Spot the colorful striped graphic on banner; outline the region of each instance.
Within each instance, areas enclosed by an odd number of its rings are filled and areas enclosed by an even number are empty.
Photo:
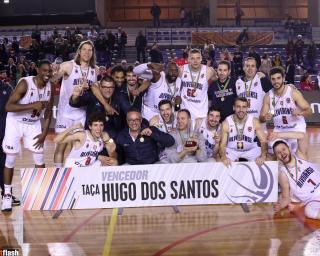
[[[33,169],[28,168],[28,169],[21,169],[22,188],[22,192],[23,210],[57,210],[61,209],[64,204],[71,206],[73,205],[74,197],[74,192],[72,189],[74,178],[70,176],[71,168],[61,168]],[[68,195],[72,192],[72,196]],[[70,197],[67,201],[68,196]]]

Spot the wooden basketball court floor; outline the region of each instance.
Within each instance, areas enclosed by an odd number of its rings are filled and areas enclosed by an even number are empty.
[[[291,213],[285,210],[275,216],[271,204],[257,204],[248,206],[250,212],[245,212],[240,205],[224,205],[188,206],[178,207],[178,213],[171,207],[132,208],[116,209],[70,210],[53,212],[49,211],[22,211],[21,207],[14,207],[11,214],[0,214],[0,247],[19,248],[21,255],[53,255],[78,255],[186,255],[266,255],[270,256],[281,255],[320,255],[320,221],[315,221],[305,218],[301,209]],[[320,128],[308,128],[310,146],[309,150],[310,160],[320,163]],[[17,167],[32,167],[32,158],[29,152],[23,151],[19,157]],[[54,146],[50,137],[46,145],[46,160],[47,166],[52,165]],[[21,199],[21,188],[19,184],[19,171],[15,171],[14,180],[14,194]]]

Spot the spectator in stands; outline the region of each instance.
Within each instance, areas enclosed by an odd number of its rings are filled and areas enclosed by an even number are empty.
[[[290,15],[287,15],[287,16],[284,22],[284,26],[288,34],[292,36],[293,34],[294,36],[294,21]]]
[[[186,11],[184,7],[180,8],[180,27],[184,27],[184,25],[186,18]]]
[[[107,70],[105,66],[100,66],[99,69],[99,75],[97,77],[97,81],[100,81],[103,77],[107,75]]]
[[[28,73],[28,75],[32,76],[36,76],[37,74],[37,70],[36,65],[33,61],[32,63],[31,61]]]
[[[249,50],[248,58],[249,57],[253,57],[256,61],[256,67],[259,71],[259,69],[261,65],[261,59],[260,55],[256,52],[254,47],[250,47]]]
[[[125,58],[125,46],[127,43],[127,33],[120,27],[118,27],[118,31],[116,35],[116,41],[118,48],[118,58]]]
[[[292,39],[289,39],[286,45],[286,48],[287,58],[290,56],[292,56],[292,60],[294,58],[295,54],[295,45]]]
[[[304,60],[303,54],[304,42],[302,38],[302,35],[298,35],[297,37],[297,41],[295,43],[295,50],[296,54],[297,62],[298,65],[302,65],[303,63],[303,58]]]
[[[147,40],[145,36],[143,34],[142,30],[140,30],[138,36],[136,38],[135,45],[137,53],[137,59],[140,63],[141,61],[140,55],[141,56],[142,54],[142,62],[144,63],[146,62],[145,53],[147,45]]]
[[[95,42],[94,40],[94,45],[96,50],[96,54],[97,62],[100,64],[104,64],[106,61],[106,56],[107,50],[106,52],[107,46],[107,40],[106,36],[102,33],[102,34],[97,35]]]
[[[301,77],[300,84],[300,90],[308,91],[315,90],[315,86],[314,82],[313,82],[311,77],[310,74],[307,73],[305,74]]]
[[[18,84],[18,81],[22,78],[27,76],[27,72],[25,66],[23,64],[19,64],[16,72],[16,76],[15,80]]]
[[[0,45],[0,61],[3,63],[7,63],[8,59],[8,54],[4,44],[2,42]]]
[[[87,38],[92,41],[95,41],[98,36],[98,34],[95,28],[94,27],[90,27],[90,29],[87,33]]]
[[[289,56],[286,63],[286,71],[285,80],[287,84],[293,84],[294,86],[295,82],[294,84],[295,72],[295,67],[293,59],[293,56]]]
[[[272,67],[277,66],[281,67],[282,65],[281,57],[279,53],[276,53],[272,61]]]
[[[267,77],[272,66],[271,60],[268,55],[268,54],[264,53],[266,54],[263,54],[261,61],[261,65],[259,71],[263,72]]]
[[[132,109],[127,112],[127,120],[128,128],[124,128],[117,136],[116,141],[119,150],[119,154],[122,155],[126,164],[151,164],[156,163],[159,159],[159,146],[164,147],[171,147],[174,143],[174,138],[170,135],[166,133],[161,131],[157,127],[146,125],[148,124],[142,121],[141,114],[139,110]]]
[[[153,1],[153,5],[150,10],[150,12],[153,17],[153,23],[154,27],[157,27],[157,29],[160,25],[160,20],[161,10],[160,6],[157,5],[155,1]]]
[[[308,72],[311,73],[316,73],[316,70],[314,69],[315,65],[315,63],[317,56],[317,48],[314,42],[315,41],[311,41],[310,45],[308,46],[306,59],[308,64]]]
[[[239,0],[238,2],[237,0],[234,10],[234,12],[236,24],[234,25],[239,26],[241,26],[241,19],[243,15],[244,17],[244,13],[240,6]]]
[[[38,30],[38,26],[36,26],[36,28],[32,31],[31,36],[31,38],[35,40],[39,43],[40,43],[41,39],[41,33],[39,29]]]
[[[152,46],[152,47],[149,53],[151,59],[151,63],[163,63],[163,56],[158,46],[157,42],[155,42]]]
[[[44,41],[43,46],[45,57],[47,59],[51,62],[53,62],[55,58],[55,45],[53,39],[53,37],[49,37]]]
[[[235,52],[233,54],[234,69],[236,78],[237,78],[244,75],[243,68],[243,54],[240,46],[236,46]]]
[[[17,41],[17,37],[15,36],[14,35],[13,40],[11,44],[11,48],[13,49],[17,56],[18,55],[19,55],[20,50],[19,46],[19,42]]]
[[[7,63],[6,69],[7,77],[10,79],[12,87],[13,86],[15,86],[16,78],[17,68],[15,64],[13,59],[11,58],[8,59],[8,65]]]
[[[249,39],[249,35],[248,34],[247,29],[243,29],[243,30],[239,35],[236,40],[236,44],[240,46],[245,44]]]
[[[14,61],[14,63],[17,63],[17,59],[18,59],[16,54],[14,50],[11,48],[10,48],[8,52],[8,58],[12,58]]]

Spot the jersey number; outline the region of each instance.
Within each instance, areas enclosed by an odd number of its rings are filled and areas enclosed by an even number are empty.
[[[283,124],[288,124],[288,121],[286,116],[282,116],[282,120]]]
[[[40,116],[40,112],[36,111],[38,110],[33,110],[33,111],[31,115],[32,119],[33,118],[37,116],[38,118]]]
[[[313,184],[311,185],[316,186],[316,184],[312,179],[308,179],[307,182]]]

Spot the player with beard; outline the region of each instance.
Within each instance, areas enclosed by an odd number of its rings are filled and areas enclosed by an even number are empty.
[[[208,81],[211,80],[213,81],[217,79],[215,70],[211,67],[201,64],[202,58],[200,50],[196,49],[190,49],[188,57],[188,63],[180,67],[179,74],[181,78],[181,108],[190,110],[191,115],[191,119],[194,120],[197,118],[205,118],[207,114],[208,108]]]
[[[253,57],[249,57],[245,59],[243,69],[245,73],[245,77],[239,78],[236,82],[236,88],[238,97],[245,97],[248,101],[248,113],[253,115],[255,118],[259,118],[264,96],[271,88],[272,90],[272,85],[268,78],[262,77],[262,73],[257,73],[257,66],[256,61]]]
[[[179,72],[178,66],[174,62],[167,63],[166,72],[163,72],[163,65],[158,63],[142,64],[134,68],[134,72],[139,76],[146,76],[146,74],[149,74],[149,78],[151,82],[150,86],[146,92],[143,97],[142,112],[142,116],[149,121],[153,117],[159,114],[158,104],[162,100],[170,100],[174,104],[180,104],[180,102],[176,101],[180,98],[176,96],[178,96],[180,92],[181,80],[178,76]],[[150,75],[150,70],[152,73],[152,78]],[[143,90],[144,89],[138,89]]]
[[[175,115],[173,109],[172,102],[168,100],[161,100],[158,105],[159,110],[159,114],[154,116],[150,121],[150,126],[154,126],[158,128],[160,130],[164,132],[169,133],[175,129],[176,127],[176,120]]]
[[[281,194],[278,203],[274,204],[275,211],[277,212],[286,207],[291,211],[295,208],[291,203],[290,196],[290,192],[301,201],[305,208],[304,210],[306,217],[314,219],[320,219],[320,175],[319,166],[306,160],[306,156],[301,151],[299,147],[293,155],[287,143],[282,140],[278,140],[273,145],[274,154],[275,154],[279,162],[279,182],[281,189]]]
[[[2,211],[11,211],[12,207],[12,180],[15,162],[16,157],[20,150],[20,140],[23,139],[25,147],[29,149],[32,153],[34,162],[36,168],[44,168],[43,149],[44,142],[48,132],[52,114],[53,100],[52,91],[53,93],[53,87],[49,80],[52,75],[51,63],[45,59],[38,62],[38,72],[37,76],[30,76],[20,79],[14,91],[11,95],[7,103],[5,108],[7,112],[5,134],[2,145],[3,149],[6,154],[6,158],[4,172],[4,187],[5,191],[2,203]],[[44,124],[42,130],[40,118],[44,117]]]
[[[176,129],[176,121],[175,114],[173,110],[172,102],[168,100],[161,100],[158,105],[159,111],[160,113],[152,118],[151,118],[150,122],[150,126],[154,126],[158,128],[161,131],[166,133],[170,133],[174,130]],[[164,148],[160,148],[159,159],[161,163],[168,163],[169,161],[166,154],[164,150]]]
[[[133,72],[133,67],[129,66],[126,72],[126,83],[123,88],[123,89],[119,94],[119,102],[124,119],[123,119],[125,122],[126,115],[130,108],[134,108],[139,110],[140,111],[141,110],[142,100],[142,96],[138,93],[136,93],[139,87],[137,75]]]
[[[261,110],[260,119],[261,122],[271,121],[272,120],[274,124],[272,139],[282,138],[283,139],[290,139],[287,141],[293,151],[297,149],[296,140],[286,138],[284,133],[291,132],[299,132],[304,134],[304,136],[298,140],[299,147],[303,154],[307,156],[307,149],[308,145],[307,138],[305,117],[309,117],[312,113],[310,105],[304,98],[302,94],[291,85],[287,85],[283,82],[285,81],[283,68],[276,67],[270,70],[270,76],[273,88],[264,96],[263,105]]]
[[[196,119],[195,130],[202,134],[203,137],[205,141],[205,146],[208,160],[206,161],[214,161],[219,159],[219,146],[221,137],[220,124],[221,115],[220,117],[220,111],[214,107],[210,107],[207,114],[207,117],[205,118]]]
[[[221,118],[221,122],[225,120],[226,117],[234,113],[233,108],[234,102],[237,96],[235,84],[235,79],[230,76],[231,71],[231,67],[230,62],[226,61],[220,61],[217,70],[218,80],[213,82],[209,87],[208,93],[209,101],[210,105],[220,109]]]
[[[222,124],[221,133],[220,154],[222,162],[228,167],[231,166],[231,162],[241,160],[250,161],[254,161],[259,165],[263,164],[267,156],[267,137],[262,128],[258,119],[247,113],[248,107],[248,103],[246,98],[240,97],[235,100],[234,107],[234,114],[227,117],[225,121]],[[256,135],[262,144],[260,149],[254,141]]]

